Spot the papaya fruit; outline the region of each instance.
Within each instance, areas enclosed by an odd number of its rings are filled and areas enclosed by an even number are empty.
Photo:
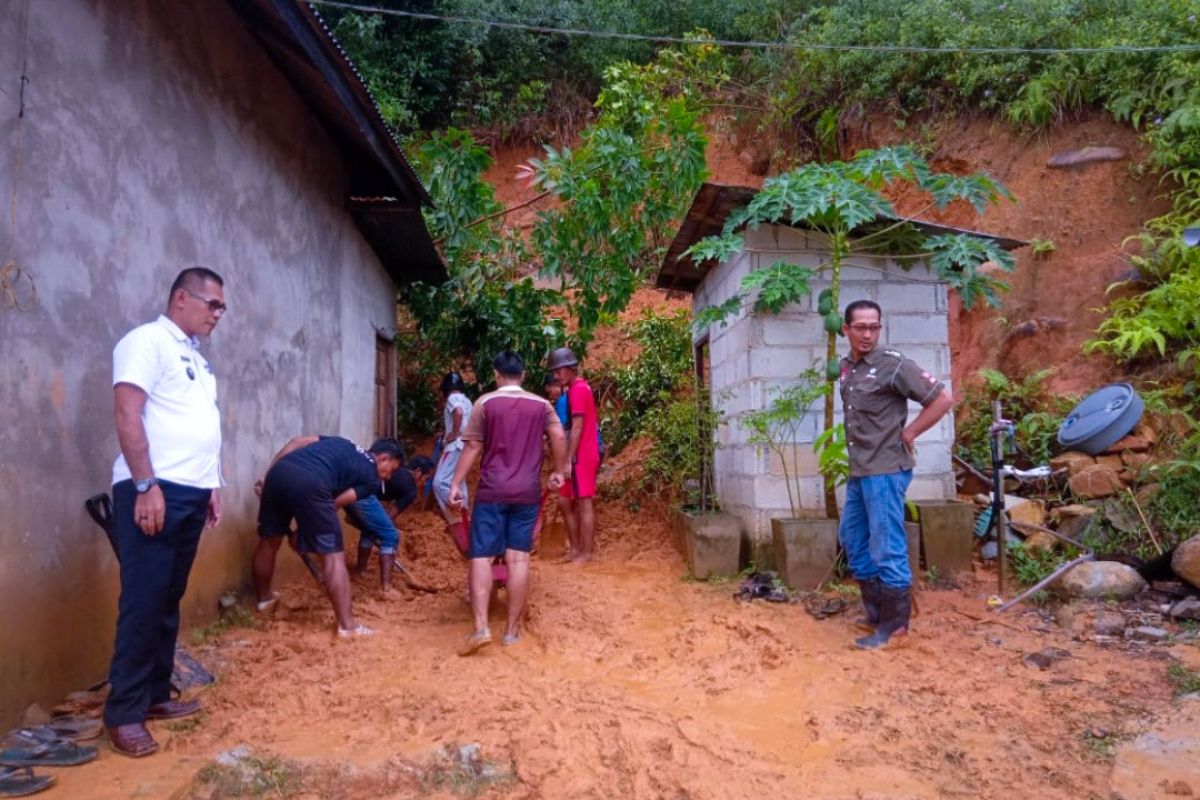
[[[828,381],[836,381],[840,376],[840,363],[836,360],[831,360],[826,363],[826,377]]]
[[[824,315],[824,326],[827,332],[832,333],[836,333],[840,332],[843,323],[840,315],[833,311],[831,311]]]

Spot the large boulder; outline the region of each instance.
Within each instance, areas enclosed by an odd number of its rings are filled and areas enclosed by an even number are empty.
[[[1177,546],[1172,557],[1172,568],[1176,575],[1192,584],[1193,586],[1200,587],[1200,535],[1196,535]]]
[[[1044,526],[1046,521],[1045,503],[1041,500],[1011,495],[1005,495],[1004,500],[1006,510],[1011,521],[1028,525]]]
[[[1110,496],[1122,490],[1123,485],[1117,472],[1108,466],[1100,464],[1092,464],[1070,477],[1069,484],[1070,490],[1075,497],[1083,499],[1089,499]]]
[[[1138,572],[1130,566],[1117,562],[1101,561],[1099,562],[1084,562],[1071,569],[1059,579],[1058,583],[1062,591],[1070,597],[1097,599],[1103,598],[1128,599],[1145,589],[1147,584]]]

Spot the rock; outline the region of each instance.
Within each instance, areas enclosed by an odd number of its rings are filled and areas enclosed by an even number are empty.
[[[1069,486],[1073,495],[1079,498],[1088,499],[1110,496],[1122,490],[1123,486],[1116,472],[1108,466],[1098,464],[1094,464],[1071,476]]]
[[[251,751],[249,747],[243,743],[229,750],[220,753],[213,759],[217,764],[227,767],[235,767],[250,757]]]
[[[1157,592],[1176,598],[1183,598],[1189,595],[1189,591],[1181,581],[1151,581],[1150,586],[1151,590]]]
[[[1133,434],[1128,434],[1104,450],[1105,454],[1119,454],[1125,451],[1130,451],[1139,453],[1144,452],[1150,449],[1150,442],[1143,438]]]
[[[1176,575],[1196,587],[1200,587],[1200,536],[1194,536],[1177,546],[1172,557],[1171,566]]]
[[[1064,168],[1098,162],[1126,160],[1129,156],[1128,151],[1121,147],[1111,146],[1086,146],[1081,148],[1064,151],[1055,154],[1048,160],[1046,165],[1051,168]]]
[[[1114,454],[1104,454],[1096,457],[1096,463],[1107,467],[1116,472],[1118,472],[1125,467],[1120,455]]]
[[[1110,795],[1113,800],[1164,800],[1164,796],[1186,797],[1200,790],[1200,697],[1182,697],[1176,710],[1169,712],[1152,728],[1131,741],[1121,744],[1116,752],[1110,780]]]
[[[1119,612],[1111,611],[1102,611],[1097,614],[1093,620],[1092,625],[1093,630],[1097,635],[1108,636],[1122,636],[1125,630],[1126,624],[1124,615]]]
[[[1010,519],[1014,522],[1040,526],[1045,526],[1045,505],[1043,501],[1010,495],[1004,497],[1005,508]]]
[[[219,607],[222,612],[232,609],[237,605],[237,595],[232,592],[225,592],[219,598]]]
[[[1080,504],[1069,504],[1052,509],[1050,513],[1051,518],[1055,520],[1064,518],[1091,517],[1096,513],[1096,509],[1091,506]]]
[[[32,727],[43,725],[50,721],[51,715],[38,704],[34,703],[29,706],[24,712],[22,716],[22,725]]]
[[[1081,538],[1084,533],[1092,524],[1096,517],[1067,517],[1062,520],[1057,529],[1060,534],[1077,540]]]
[[[1144,508],[1149,505],[1155,500],[1161,489],[1159,483],[1151,483],[1143,486],[1135,493],[1135,497],[1138,503]]]
[[[1200,599],[1190,597],[1179,601],[1172,606],[1168,614],[1173,618],[1179,619],[1200,621]]]
[[[1024,542],[1024,546],[1030,551],[1043,552],[1049,552],[1055,549],[1058,540],[1052,535],[1044,531],[1034,531],[1027,536]]]
[[[1123,468],[1118,472],[1118,476],[1122,483],[1128,486],[1136,482],[1138,473],[1134,469],[1128,468]]]
[[[1151,446],[1155,445],[1158,440],[1158,434],[1155,428],[1147,422],[1141,421],[1135,428],[1132,435],[1145,441]]]
[[[1050,459],[1049,463],[1052,469],[1056,471],[1066,469],[1069,475],[1073,476],[1084,469],[1095,464],[1095,459],[1090,455],[1076,451],[1067,451]]]
[[[1076,634],[1081,634],[1087,625],[1082,612],[1081,605],[1077,602],[1068,602],[1060,605],[1055,611],[1055,621],[1059,626]]]
[[[1059,578],[1058,583],[1068,596],[1073,597],[1097,599],[1102,598],[1129,599],[1145,588],[1147,584],[1136,570],[1129,566],[1118,562],[1082,562]]]
[[[991,505],[991,498],[988,494],[975,494],[972,501],[977,505],[985,507]]]
[[[1169,637],[1169,632],[1161,628],[1150,626],[1141,626],[1132,630],[1131,635],[1133,639],[1141,641],[1154,642],[1161,642],[1165,640]]]
[[[1147,453],[1141,453],[1130,451],[1126,451],[1121,454],[1122,463],[1128,468],[1137,470],[1151,463],[1153,457]]]
[[[1054,664],[1064,659],[1070,658],[1070,651],[1055,647],[1047,647],[1042,650],[1027,654],[1022,661],[1027,665],[1042,670],[1048,669]]]

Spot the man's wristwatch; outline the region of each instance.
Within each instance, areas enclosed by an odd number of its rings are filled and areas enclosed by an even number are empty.
[[[135,480],[134,485],[135,489],[138,494],[143,494],[149,491],[154,486],[159,483],[155,477],[145,479]]]

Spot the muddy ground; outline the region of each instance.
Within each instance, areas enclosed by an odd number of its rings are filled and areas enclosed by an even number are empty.
[[[731,598],[734,585],[690,582],[662,514],[617,498],[601,505],[602,551],[599,560],[585,567],[555,564],[552,540],[534,563],[531,607],[524,643],[459,659],[454,650],[470,624],[461,589],[465,570],[432,513],[406,514],[404,560],[438,592],[397,591],[379,598],[374,576],[356,583],[356,609],[379,635],[358,641],[335,641],[328,603],[310,581],[283,586],[281,607],[253,627],[231,626],[192,648],[219,675],[218,684],[201,692],[205,713],[191,720],[151,723],[164,748],[151,758],[133,762],[102,747],[96,763],[59,772],[59,796],[98,798],[220,798],[251,787],[262,797],[392,798],[476,796],[503,798],[1108,798],[1112,745],[1166,713],[1173,703],[1164,647],[1106,649],[1076,640],[1032,609],[998,618],[984,606],[993,585],[991,574],[964,575],[959,589],[925,590],[909,647],[885,653],[854,652],[852,612],[818,622],[798,604],[741,603]],[[241,745],[257,774],[240,782],[211,760]],[[1027,653],[1050,646],[1065,648],[1072,656],[1043,671],[1022,662]],[[492,771],[457,764],[460,747],[474,743]],[[1200,648],[1179,646],[1176,655],[1195,665]],[[498,634],[503,607],[492,614]]]

